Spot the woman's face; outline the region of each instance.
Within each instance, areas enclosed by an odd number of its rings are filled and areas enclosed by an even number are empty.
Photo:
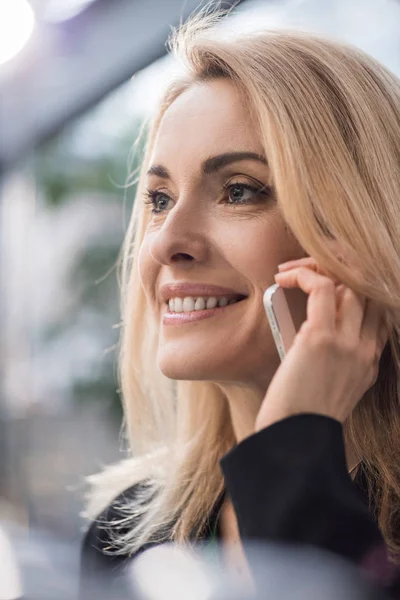
[[[141,245],[139,267],[143,288],[159,325],[158,361],[160,369],[168,378],[187,380],[205,380],[261,387],[267,385],[280,362],[263,306],[263,292],[273,283],[278,263],[304,256],[304,251],[287,231],[272,190],[269,170],[257,127],[251,120],[245,103],[232,83],[227,80],[219,80],[194,85],[174,101],[162,118],[149,164],[146,187],[152,191],[153,205],[146,205],[145,210],[155,209]],[[241,301],[210,309],[217,302],[211,298]],[[168,304],[168,298],[181,298],[172,302],[172,315]]]

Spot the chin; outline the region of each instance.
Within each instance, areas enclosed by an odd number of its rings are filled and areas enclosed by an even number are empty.
[[[219,365],[214,362],[210,364],[210,356],[205,356],[203,361],[198,353],[191,353],[190,356],[179,353],[173,353],[159,352],[158,359],[158,365],[163,375],[170,379],[179,380],[186,380],[191,381],[196,380],[211,381],[232,379],[235,373],[226,373],[226,362],[223,360],[223,364]]]
[[[172,380],[201,381],[207,381],[223,383],[235,383],[255,380],[257,373],[254,362],[250,364],[244,364],[243,361],[236,360],[228,360],[219,353],[220,361],[214,360],[210,360],[210,353],[205,353],[204,357],[198,352],[184,355],[181,353],[159,352],[158,359],[158,366],[164,376]]]
[[[197,361],[195,365],[192,365],[188,362],[184,364],[180,361],[164,359],[165,360],[159,360],[158,365],[163,375],[170,379],[177,380],[186,380],[190,381],[195,380],[213,380],[213,374],[207,369],[202,368]]]

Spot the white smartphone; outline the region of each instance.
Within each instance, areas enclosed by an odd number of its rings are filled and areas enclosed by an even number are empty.
[[[265,290],[263,298],[264,306],[274,339],[279,356],[283,360],[292,344],[297,332],[307,317],[307,305],[308,295],[299,288],[283,288],[276,283]]]

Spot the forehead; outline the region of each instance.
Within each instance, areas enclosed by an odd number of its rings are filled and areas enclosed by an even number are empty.
[[[252,120],[243,97],[231,81],[223,79],[219,79],[211,82],[204,82],[195,84],[179,96],[166,111],[161,121],[156,137],[151,162],[164,164],[174,162],[194,160],[198,163],[205,158],[229,151],[241,150],[262,153],[262,148],[256,126]]]

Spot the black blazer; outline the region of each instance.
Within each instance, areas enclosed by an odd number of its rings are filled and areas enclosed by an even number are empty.
[[[400,570],[387,560],[386,547],[374,517],[374,506],[369,506],[365,475],[361,464],[353,482],[347,471],[342,426],[340,422],[327,416],[306,413],[288,417],[246,438],[224,456],[220,462],[225,481],[225,491],[217,501],[202,535],[202,540],[208,540],[215,528],[219,539],[218,517],[226,492],[232,501],[242,539],[278,542],[316,547],[336,554],[367,571],[382,589],[389,590],[395,598],[400,598]],[[87,578],[97,572],[101,574],[104,585],[112,587],[127,564],[134,556],[118,556],[105,553],[111,541],[105,529],[94,520],[84,537],[81,564],[81,598],[90,597],[85,593]],[[122,517],[116,505],[127,497],[134,498],[141,483],[123,492],[99,517],[99,521],[111,522]],[[142,552],[154,544],[149,542],[137,552]]]

